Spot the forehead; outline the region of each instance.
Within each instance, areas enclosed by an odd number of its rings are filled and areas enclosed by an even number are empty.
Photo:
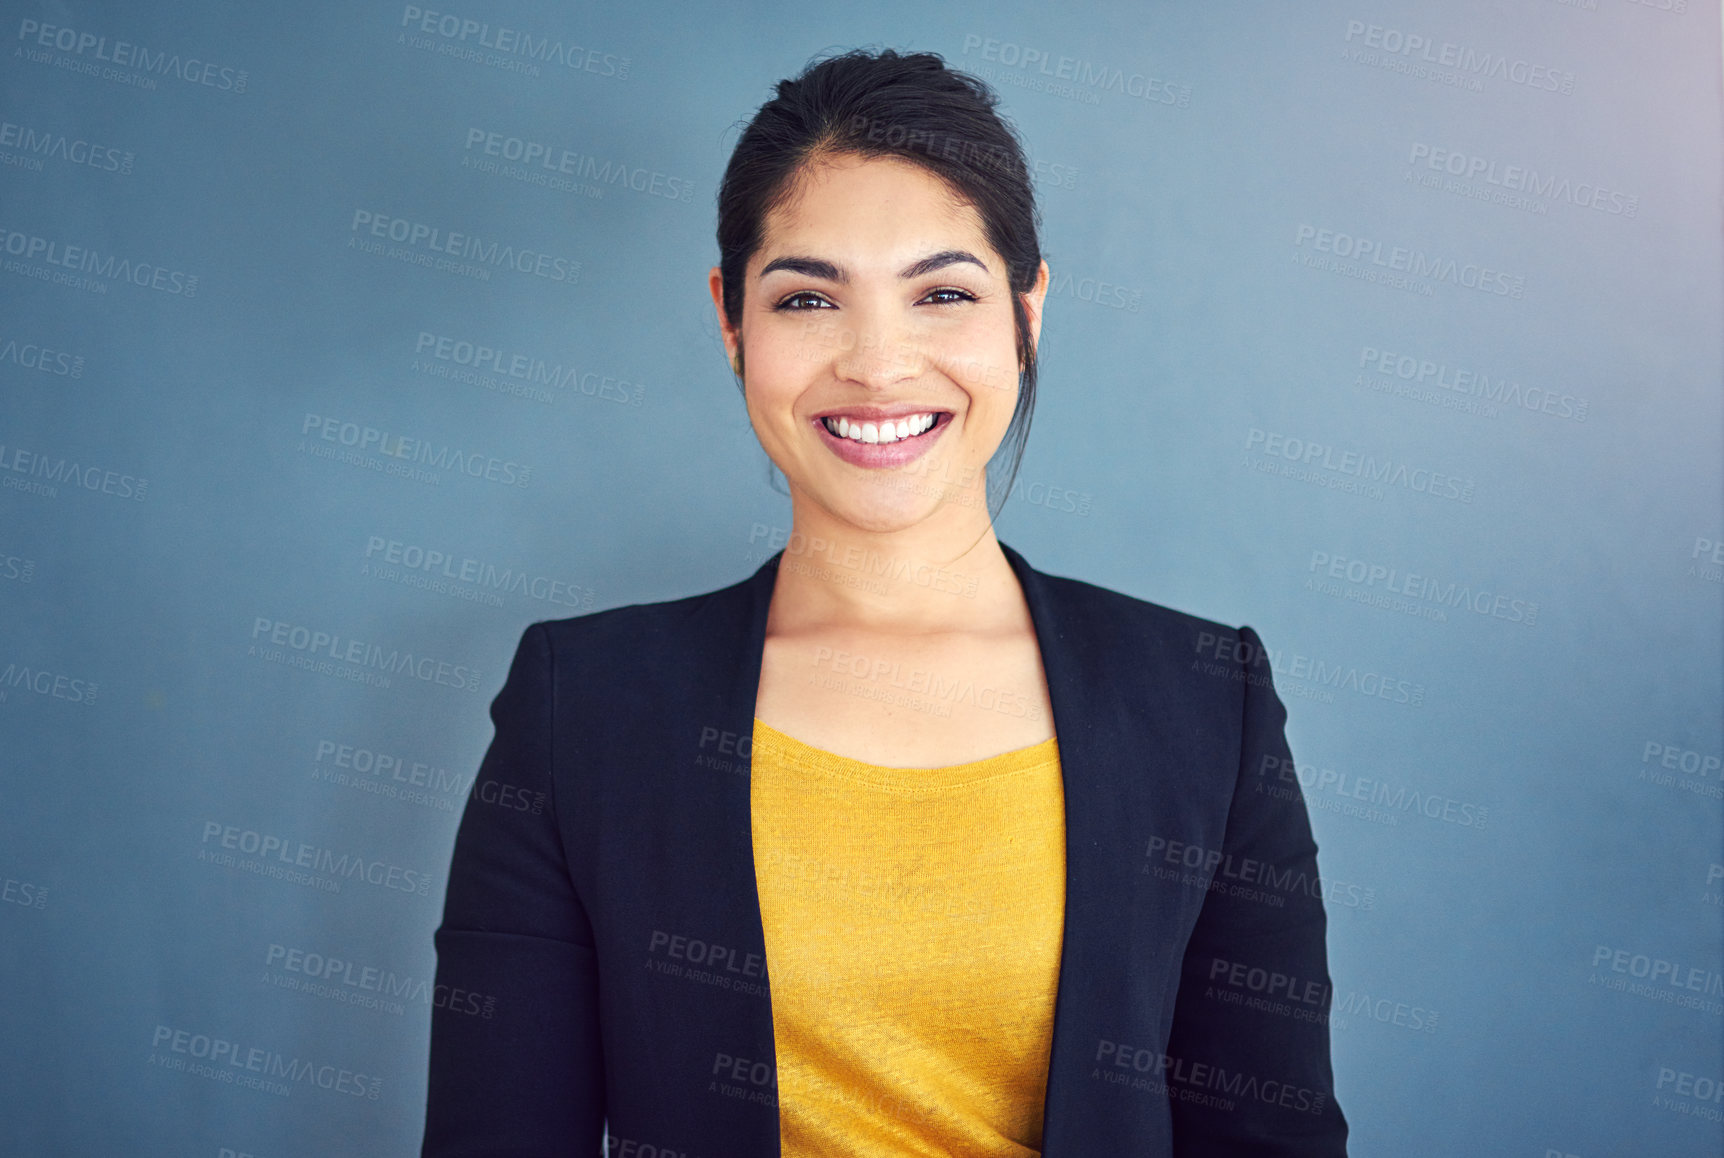
[[[907,255],[916,256],[946,248],[966,248],[991,261],[993,257],[979,213],[941,178],[919,165],[892,157],[868,158],[845,155],[813,159],[792,177],[789,195],[763,221],[762,244],[754,257],[757,265],[789,252],[842,260],[848,265],[889,264]]]

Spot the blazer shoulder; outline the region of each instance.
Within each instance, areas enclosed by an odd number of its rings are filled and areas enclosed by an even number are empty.
[[[1238,628],[1087,581],[1043,572],[1040,577],[1063,603],[1103,622],[1111,622],[1139,637],[1146,635],[1166,642],[1208,646],[1210,641],[1234,644],[1248,628]]]
[[[1057,652],[1055,668],[1063,678],[1108,683],[1129,698],[1154,700],[1172,715],[1219,729],[1236,728],[1243,716],[1246,677],[1266,679],[1266,673],[1251,671],[1264,650],[1250,627],[1235,627],[1084,580],[1038,573],[1037,584],[1052,632],[1044,642],[1044,661],[1050,646]]]

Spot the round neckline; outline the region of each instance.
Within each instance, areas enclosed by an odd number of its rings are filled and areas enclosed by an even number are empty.
[[[821,749],[789,735],[754,717],[754,757],[763,746],[800,768],[873,787],[897,791],[927,791],[960,788],[1058,764],[1057,737],[978,760],[935,767],[895,767],[874,764]]]

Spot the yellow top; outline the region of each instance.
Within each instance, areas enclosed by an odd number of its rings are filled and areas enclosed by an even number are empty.
[[[868,764],[811,747],[754,719],[751,782],[752,835],[775,1032],[778,1096],[783,1157],[917,1155],[1013,1158],[1039,1157],[1063,925],[1065,886],[1065,813],[1056,738],[972,763],[929,769],[898,769]]]

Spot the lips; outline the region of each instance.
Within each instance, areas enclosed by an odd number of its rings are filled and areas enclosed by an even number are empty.
[[[953,418],[952,412],[895,407],[890,409],[859,407],[832,411],[816,417],[812,423],[823,442],[841,458],[853,465],[872,468],[901,466],[923,455],[941,435]]]

